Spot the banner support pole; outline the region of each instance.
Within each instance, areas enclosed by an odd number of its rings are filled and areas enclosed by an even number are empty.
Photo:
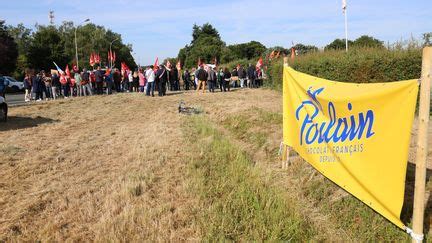
[[[281,165],[282,169],[287,169],[289,164],[289,159],[291,148],[282,142],[282,153],[281,160],[282,158],[282,163]],[[288,57],[283,57],[284,67],[287,66],[289,66],[288,61]]]
[[[414,235],[423,236],[423,227],[425,203],[426,166],[428,147],[428,128],[430,113],[430,87],[432,79],[432,47],[426,47],[423,49],[422,64],[421,85],[420,94],[419,119],[417,142],[416,159],[415,182],[415,187],[413,211],[413,231]],[[418,239],[413,238],[411,242],[418,242]]]

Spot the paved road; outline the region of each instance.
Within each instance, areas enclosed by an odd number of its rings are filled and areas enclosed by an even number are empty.
[[[18,93],[10,94],[12,93],[7,93],[6,96],[6,101],[8,104],[8,106],[13,106],[25,104],[24,99],[24,93]]]

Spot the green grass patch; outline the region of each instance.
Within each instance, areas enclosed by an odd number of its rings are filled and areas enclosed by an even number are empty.
[[[235,115],[229,117],[223,121],[224,127],[228,129],[237,139],[243,140],[252,144],[258,148],[262,148],[266,144],[269,131],[269,128],[274,125],[282,125],[282,114],[268,111],[254,107],[242,113]],[[255,128],[259,128],[258,130]]]
[[[281,240],[304,241],[313,239],[315,231],[305,218],[298,214],[296,209],[297,204],[284,196],[283,192],[271,185],[268,179],[261,177],[260,173],[253,165],[253,161],[242,151],[232,144],[216,130],[202,117],[189,117],[186,137],[200,156],[192,159],[189,171],[192,191],[198,194],[200,200],[199,211],[197,217],[205,241],[214,241],[231,240],[235,241],[264,240]]]

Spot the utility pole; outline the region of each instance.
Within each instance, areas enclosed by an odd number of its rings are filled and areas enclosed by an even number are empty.
[[[78,52],[77,41],[77,32],[78,26],[79,28],[82,24],[87,23],[91,20],[89,19],[87,19],[85,20],[76,27],[74,33],[75,37],[75,41],[76,57],[77,69],[79,70]]]
[[[50,25],[54,25],[54,20],[55,16],[54,15],[54,11],[50,10],[49,12],[49,16],[47,17],[49,17],[49,21]]]

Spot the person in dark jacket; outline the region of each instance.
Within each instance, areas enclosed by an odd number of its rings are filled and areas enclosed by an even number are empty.
[[[121,74],[118,69],[115,69],[113,76],[115,88],[116,92],[121,92],[121,83],[122,79]]]
[[[225,92],[226,90],[224,75],[224,72],[222,68],[220,68],[219,72],[217,74],[217,80],[219,84],[220,90],[221,92]]]
[[[0,97],[1,95],[4,99],[5,98],[6,90],[7,86],[9,85],[9,81],[4,77],[0,75]]]
[[[161,96],[165,96],[166,94],[166,84],[168,80],[168,76],[167,71],[163,65],[160,65],[159,68],[156,73],[156,78],[158,86],[158,95]]]
[[[58,95],[58,91],[60,91],[61,87],[60,78],[58,74],[57,73],[53,73],[51,79],[52,77],[52,88],[51,86],[52,91],[52,95],[54,100],[56,100],[56,99]]]
[[[224,73],[225,86],[224,88],[225,92],[227,87],[229,92],[230,90],[231,74],[228,69],[229,68],[225,68]]]
[[[249,66],[247,70],[247,79],[248,79],[247,83],[249,88],[254,88],[255,86],[255,82],[256,78],[255,69],[252,65],[253,64],[249,64]]]
[[[35,93],[35,97],[36,101],[41,101],[43,98],[42,89],[42,83],[43,83],[41,75],[38,73],[37,75],[32,78],[32,83],[33,93]]]
[[[23,83],[24,81],[25,97],[25,102],[27,102],[31,101],[32,97],[31,92],[32,94],[32,76],[31,72],[27,72],[25,77]]]
[[[191,79],[189,71],[186,69],[183,75],[184,84],[184,88],[185,90],[189,90],[190,89],[190,85]]]
[[[96,88],[96,92],[98,95],[102,95],[103,93],[103,86],[104,76],[104,72],[102,71],[100,66],[99,65],[95,73]]]
[[[238,72],[236,68],[234,68],[231,73],[231,81],[233,82],[232,86],[235,88],[236,87],[238,87],[238,85],[237,81],[239,80],[238,76]]]
[[[172,74],[171,78],[173,79],[174,87],[173,87],[175,91],[179,91],[180,90],[180,86],[179,81],[178,71],[176,67],[175,67],[173,68],[172,69],[171,74]]]
[[[245,84],[244,83],[246,79],[246,72],[242,66],[240,64],[238,70],[238,75],[240,82],[240,87],[243,88],[244,88]]]
[[[209,92],[215,92],[216,83],[217,77],[216,78],[216,73],[211,66],[210,68],[209,66],[208,71],[208,78],[207,80],[209,84]]]
[[[208,79],[208,73],[204,70],[203,65],[201,65],[198,70],[197,73],[198,83],[197,87],[197,91],[199,91],[202,85],[203,94],[204,92],[205,94],[206,83]]]

